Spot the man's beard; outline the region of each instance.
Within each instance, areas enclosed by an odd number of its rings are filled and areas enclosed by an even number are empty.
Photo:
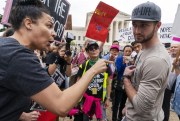
[[[142,41],[140,41],[136,39],[137,42],[142,43],[142,44],[147,42],[151,40],[153,38],[154,34],[154,31],[155,27],[152,32],[148,35],[145,37],[144,38]]]

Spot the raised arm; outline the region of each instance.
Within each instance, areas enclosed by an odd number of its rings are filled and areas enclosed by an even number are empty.
[[[31,97],[32,99],[40,104],[49,110],[61,116],[66,116],[69,111],[79,100],[80,99],[87,88],[92,78],[98,73],[104,72],[107,68],[106,63],[107,65],[107,61],[103,60],[100,60],[92,67],[80,78],[78,82],[69,88],[63,91],[60,91],[58,87],[57,87],[55,83],[52,84],[40,92],[36,94]]]

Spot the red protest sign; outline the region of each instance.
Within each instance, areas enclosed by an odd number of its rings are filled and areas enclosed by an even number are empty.
[[[48,111],[44,111],[46,112],[40,112],[40,116],[39,116],[37,121],[55,121],[56,120],[58,116],[57,115],[52,113]]]
[[[118,13],[119,11],[111,6],[105,3],[101,2],[100,2],[96,8],[91,19],[86,33],[86,37],[94,39],[98,41],[100,41],[105,42],[108,34],[108,28],[114,18]]]
[[[100,25],[95,23],[94,21],[93,23],[91,23],[89,24],[88,29],[86,33],[86,37],[88,37],[96,40],[99,41],[105,42],[108,34],[108,29]]]

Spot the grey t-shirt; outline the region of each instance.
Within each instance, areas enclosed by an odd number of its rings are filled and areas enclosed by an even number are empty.
[[[51,84],[53,83],[53,82],[45,70],[41,66],[39,61],[37,57],[32,50],[28,49],[25,47],[19,44],[18,41],[12,38],[0,38],[0,120],[3,121],[17,121],[23,111],[28,110],[30,105],[31,101],[29,97],[39,92],[47,87]]]
[[[164,96],[164,91],[167,86],[167,80],[169,75],[170,69],[170,64],[171,66],[170,59],[168,53],[162,44],[157,44],[157,45],[147,50],[143,50],[142,52],[138,54],[138,56],[136,60],[136,68],[132,81],[133,85],[137,91],[136,97],[135,95],[133,98],[132,104],[129,100],[127,100],[126,107],[127,110],[126,115],[127,121],[162,121],[164,117],[162,109],[162,105]]]

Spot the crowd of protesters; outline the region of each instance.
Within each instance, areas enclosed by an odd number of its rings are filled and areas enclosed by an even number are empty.
[[[10,17],[11,27],[6,30],[0,40],[0,121],[15,121],[19,120],[26,121],[54,121],[59,119],[59,116],[63,117],[67,116],[75,121],[88,121],[94,119],[94,115],[98,121],[106,121],[110,120],[115,121],[169,121],[169,116],[170,108],[174,109],[180,119],[180,60],[179,58],[180,44],[176,43],[172,43],[170,48],[169,53],[160,41],[158,37],[158,30],[161,25],[161,10],[159,6],[151,2],[142,3],[133,9],[131,19],[135,41],[125,46],[121,46],[118,41],[113,41],[109,49],[108,54],[102,56],[103,47],[104,43],[99,43],[95,40],[86,40],[81,50],[75,49],[71,55],[67,53],[67,49],[64,43],[57,44],[54,40],[56,34],[54,30],[53,21],[49,13],[40,0],[17,0],[17,3],[12,10]],[[106,112],[107,107],[109,107],[112,101],[112,119],[108,119]],[[144,10],[146,8],[151,9],[151,11]]]

